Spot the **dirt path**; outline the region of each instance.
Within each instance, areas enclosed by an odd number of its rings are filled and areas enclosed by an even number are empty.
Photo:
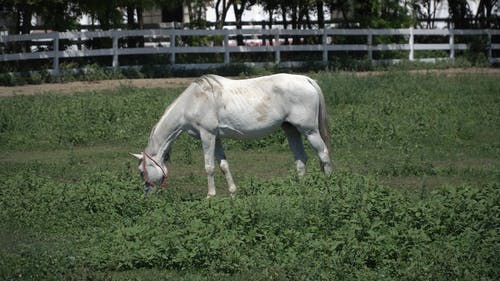
[[[0,86],[0,97],[22,95],[31,95],[49,92],[67,94],[81,92],[95,91],[118,88],[123,86],[127,86],[141,88],[182,88],[187,86],[194,78],[162,78],[158,79],[130,79],[108,80],[85,82],[80,81],[76,82],[60,83],[33,85],[26,85],[9,87],[5,86]]]
[[[114,89],[123,86],[127,86],[141,88],[183,88],[196,78],[160,78],[158,79],[133,79],[107,80],[87,82],[77,82],[31,85],[16,86],[12,87],[0,86],[0,97],[4,97],[20,95],[33,95],[47,92],[67,94],[80,92],[95,91],[110,89]],[[409,73],[443,73],[451,75],[465,73],[480,73],[498,75],[500,76],[500,68],[453,68],[449,69],[414,70],[409,71]],[[358,76],[373,75],[380,75],[384,71],[372,71],[370,72],[356,72],[350,73]]]

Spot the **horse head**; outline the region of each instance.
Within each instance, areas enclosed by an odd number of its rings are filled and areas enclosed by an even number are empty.
[[[139,160],[139,166],[138,168],[141,176],[144,181],[144,189],[145,193],[148,193],[160,185],[163,191],[166,187],[168,176],[168,170],[164,163],[156,160],[150,155],[144,152],[140,154],[130,154]]]

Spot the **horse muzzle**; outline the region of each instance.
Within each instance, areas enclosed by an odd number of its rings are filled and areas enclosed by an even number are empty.
[[[155,187],[147,183],[144,183],[144,194],[147,195],[151,194],[152,192],[155,188]]]

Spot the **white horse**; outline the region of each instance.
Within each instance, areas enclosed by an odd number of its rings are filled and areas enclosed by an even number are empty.
[[[139,170],[144,180],[146,193],[159,184],[164,188],[167,181],[168,171],[163,161],[169,157],[171,145],[181,133],[185,132],[201,140],[205,159],[205,168],[208,178],[208,197],[214,196],[216,192],[214,180],[215,160],[225,176],[231,194],[235,194],[236,188],[220,140],[225,137],[243,139],[258,138],[269,134],[281,127],[285,132],[296,162],[296,168],[299,176],[304,175],[307,158],[300,135],[304,134],[321,161],[321,167],[326,174],[331,174],[332,168],[329,153],[330,144],[324,96],[318,84],[310,78],[302,75],[278,74],[253,79],[233,80],[214,75],[206,75],[195,80],[167,109],[159,121],[152,130],[148,144],[143,153],[132,155],[141,160]]]

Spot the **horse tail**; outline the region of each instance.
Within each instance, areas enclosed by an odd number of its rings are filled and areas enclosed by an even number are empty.
[[[328,150],[328,154],[330,154],[331,150],[330,136],[329,132],[328,121],[328,117],[326,109],[326,104],[324,96],[322,91],[317,82],[311,79],[309,79],[309,81],[316,90],[318,94],[319,98],[318,124],[319,128],[320,135]]]

